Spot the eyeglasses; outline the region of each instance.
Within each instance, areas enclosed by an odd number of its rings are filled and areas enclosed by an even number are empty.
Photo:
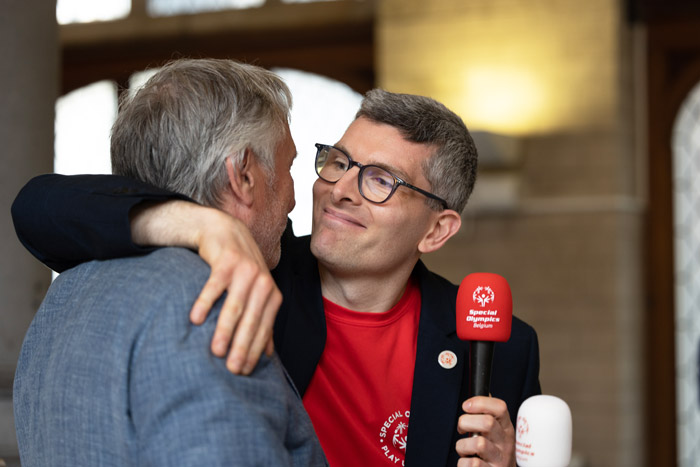
[[[375,165],[363,165],[355,161],[342,150],[333,146],[316,143],[317,151],[315,162],[315,169],[318,176],[323,180],[330,183],[335,183],[348,171],[354,166],[359,167],[358,182],[359,193],[368,201],[379,204],[386,202],[394,193],[400,184],[407,187],[441,203],[443,209],[448,209],[447,201],[433,194],[408,183],[384,169]]]

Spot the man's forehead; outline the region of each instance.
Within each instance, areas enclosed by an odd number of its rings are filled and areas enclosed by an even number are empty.
[[[297,150],[296,145],[292,137],[288,127],[287,128],[284,137],[280,141],[277,149],[282,151],[284,156],[288,157],[292,159],[296,158],[297,154]]]
[[[376,165],[390,171],[395,175],[404,179],[411,178],[409,173],[422,172],[419,160],[423,159],[424,151],[429,149],[427,145],[411,142],[404,137],[397,128],[387,124],[375,122],[361,117],[354,121],[335,146],[345,152],[354,160],[364,165]],[[420,157],[408,157],[409,152],[416,154],[420,153]]]

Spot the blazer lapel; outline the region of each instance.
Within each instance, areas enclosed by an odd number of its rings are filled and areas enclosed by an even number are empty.
[[[406,466],[446,465],[456,438],[457,418],[461,404],[466,397],[466,384],[463,384],[467,369],[468,346],[457,338],[455,321],[456,287],[433,276],[420,261],[415,270],[420,280],[422,299],[411,407],[406,460]],[[454,368],[444,368],[439,361],[439,356],[444,351],[452,351],[458,359]]]
[[[283,237],[283,258],[274,273],[283,296],[283,302],[276,320],[274,334],[276,347],[284,365],[300,393],[304,395],[323,352],[326,338],[326,326],[317,263],[314,257],[310,254],[308,237],[297,238],[291,237],[284,241]]]

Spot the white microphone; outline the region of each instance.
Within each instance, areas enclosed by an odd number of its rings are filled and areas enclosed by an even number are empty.
[[[516,428],[516,460],[519,467],[567,467],[571,461],[572,441],[572,418],[569,406],[560,398],[549,395],[539,395],[531,397],[524,401],[518,412]]]

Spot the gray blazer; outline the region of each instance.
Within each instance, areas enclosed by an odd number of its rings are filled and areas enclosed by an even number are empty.
[[[209,269],[196,254],[184,249],[168,248],[140,257],[86,263],[61,274],[52,285],[25,338],[17,368],[14,389],[15,420],[22,466],[57,466],[314,466],[327,464],[301,400],[277,358],[264,357],[251,377],[234,376],[226,370],[224,360],[212,356],[209,346],[222,300],[201,327],[190,324],[187,313],[209,274]]]

